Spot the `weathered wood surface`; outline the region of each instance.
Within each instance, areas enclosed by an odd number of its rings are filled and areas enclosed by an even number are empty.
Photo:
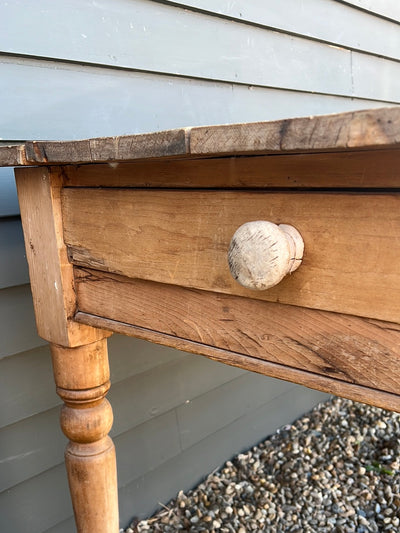
[[[90,327],[83,327],[72,319],[76,308],[72,267],[68,260],[66,248],[63,241],[63,228],[61,208],[61,180],[58,172],[50,173],[47,168],[16,169],[16,177],[25,241],[26,256],[27,256],[38,332],[41,337],[51,342],[65,346],[75,346],[85,343],[91,343],[104,337],[107,333]]]
[[[110,377],[106,338],[88,345],[71,348],[51,345],[54,376],[57,387],[57,392],[64,402],[61,414],[61,428],[70,441],[66,449],[65,458],[71,495],[78,533],[91,533],[102,530],[106,533],[118,533],[119,529],[116,461],[114,445],[108,434],[112,426],[113,418],[112,409],[105,397],[110,387]]]
[[[400,107],[394,107],[339,114],[256,123],[188,128],[138,135],[62,142],[40,141],[27,142],[20,150],[16,162],[10,155],[8,146],[0,148],[0,166],[72,164],[87,163],[118,162],[149,158],[203,156],[241,154],[272,154],[276,153],[333,151],[398,147],[400,143]]]
[[[400,359],[399,354],[400,328],[394,324],[367,320],[356,317],[266,302],[131,279],[87,269],[75,268],[79,311],[76,318],[80,322],[95,325],[204,355],[228,364],[303,384],[311,387],[400,411],[400,400],[396,397],[400,375]]]
[[[296,193],[263,193],[239,191],[185,191],[114,189],[73,189],[65,188],[63,194],[64,237],[70,259],[75,264],[112,272],[131,277],[272,301],[393,321],[400,321],[400,273],[396,267],[400,251],[399,233],[400,223],[400,195],[394,194]],[[283,280],[278,286],[266,291],[254,291],[241,287],[232,277],[229,271],[227,256],[230,240],[239,226],[254,220],[268,220],[278,224],[292,224],[301,234],[305,244],[305,252],[301,268]]]
[[[17,145],[4,146],[0,144],[0,166],[10,166],[14,167],[15,166],[24,165],[25,159],[25,148],[23,144]]]
[[[400,149],[393,150],[353,151],[327,153],[231,157],[213,158],[140,161],[115,165],[104,164],[88,165],[71,165],[62,168],[63,184],[69,187],[125,187],[218,188],[341,188],[394,188],[400,186],[399,168],[400,164]]]
[[[338,150],[383,147],[387,145],[395,146],[400,144],[400,108],[384,108],[372,111],[366,111],[279,121],[268,123],[257,123],[195,128],[191,131],[190,141],[191,153],[201,155],[239,153],[256,153],[263,152],[267,153],[282,152]]]
[[[265,290],[276,286],[286,276],[298,269],[301,264],[304,250],[304,243],[300,234],[294,227],[286,224],[277,225],[265,220],[247,222],[238,228],[231,239],[227,257],[229,268],[233,278],[244,287],[255,290]]]

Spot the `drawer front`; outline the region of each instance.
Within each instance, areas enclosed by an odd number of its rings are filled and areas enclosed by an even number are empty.
[[[400,322],[400,195],[394,194],[296,192],[196,191],[66,188],[63,193],[64,238],[68,248],[70,259],[74,264],[119,274],[124,276],[239,296],[396,322]],[[258,291],[244,288],[233,279],[228,267],[227,256],[230,241],[237,228],[246,222],[262,220],[293,225],[302,235],[305,246],[303,262],[299,269],[270,290]]]

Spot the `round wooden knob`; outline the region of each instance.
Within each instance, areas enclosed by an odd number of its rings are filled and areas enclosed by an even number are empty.
[[[229,268],[234,279],[247,288],[257,290],[265,290],[278,284],[286,275],[295,271],[301,264],[304,248],[304,242],[299,232],[292,226],[284,224],[277,225],[267,221],[253,221],[241,225],[231,239],[228,255]]]

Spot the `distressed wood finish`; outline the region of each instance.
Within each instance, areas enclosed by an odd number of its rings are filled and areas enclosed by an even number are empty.
[[[36,322],[39,335],[46,340],[60,345],[72,347],[93,342],[104,337],[106,333],[91,327],[83,327],[73,320],[73,316],[76,309],[72,267],[68,261],[67,252],[63,240],[63,230],[61,208],[61,180],[59,174],[44,168],[16,169],[16,180],[25,240],[25,246],[29,269],[35,312]]]
[[[12,166],[16,166],[23,165],[24,163],[25,148],[24,145],[10,145],[2,146],[0,143],[0,167]]]
[[[264,123],[243,124],[196,128],[191,131],[190,142],[191,153],[200,155],[213,154],[223,155],[233,152],[237,153],[282,152],[333,150],[382,147],[386,145],[398,146],[400,142],[400,108],[392,108],[373,111],[364,111],[304,119],[295,119],[271,122],[267,128]]]
[[[114,331],[200,354],[217,361],[400,412],[400,274],[398,269],[400,218],[399,158],[400,154],[400,108],[395,108],[271,122],[181,129],[152,134],[63,142],[28,142],[24,146],[0,148],[0,165],[39,166],[17,170],[17,182],[39,335],[50,341],[57,392],[65,403],[61,417],[62,429],[70,441],[65,455],[78,533],[118,533],[117,485],[114,447],[108,435],[112,422],[112,410],[105,397],[110,385],[105,337]],[[304,239],[305,251],[301,268],[267,291],[253,291],[240,286],[230,276],[227,257],[229,244],[237,228],[256,219],[295,227]]]
[[[136,159],[198,156],[203,157],[216,155],[220,156],[246,154],[271,154],[297,152],[311,152],[353,150],[359,149],[398,148],[400,144],[400,107],[386,108],[346,113],[266,122],[218,126],[187,128],[154,133],[64,142],[46,141],[38,141],[28,142],[21,146],[18,156],[18,165],[45,165],[116,162],[131,161]],[[9,147],[2,147],[0,151],[0,166],[15,165],[14,157],[10,159]]]
[[[106,338],[111,334],[107,331],[77,323],[74,319],[76,308],[76,296],[74,288],[73,268],[68,259],[63,237],[63,226],[61,210],[61,194],[62,182],[58,169],[35,168],[31,169],[17,169],[16,176],[36,319],[38,334],[51,343],[54,373],[58,393],[65,403],[61,416],[61,428],[70,441],[66,451],[65,458],[78,533],[91,533],[100,529],[106,533],[115,533],[119,532],[115,450],[108,433],[112,424],[112,408],[104,398],[110,386]]]
[[[265,375],[303,385],[307,387],[372,405],[393,411],[400,412],[400,403],[398,394],[387,393],[379,390],[339,381],[334,379],[274,363],[243,355],[185,339],[148,329],[82,312],[78,312],[74,318],[79,322],[96,327],[103,328],[126,335],[171,347],[191,353],[202,355],[219,362]]]
[[[232,238],[229,246],[227,259],[230,271],[234,279],[244,287],[255,290],[265,290],[276,286],[284,277],[298,269],[301,264],[304,250],[304,243],[300,234],[294,227],[286,224],[277,225],[267,221],[254,221],[245,223],[237,229]]]
[[[85,165],[74,165],[63,167],[63,175],[64,185],[70,187],[147,187],[190,188],[254,188],[258,189],[273,188],[394,188],[399,186],[400,149],[396,150],[383,150],[302,154],[233,157],[150,161],[144,160],[130,163]]]
[[[361,318],[242,298],[131,279],[87,269],[76,269],[78,304],[79,312],[101,316],[105,318],[207,346],[209,351],[215,348],[281,365],[282,371],[280,377],[285,379],[285,369],[296,369],[334,379],[396,394],[400,377],[400,327],[390,323],[365,321]]]
[[[116,273],[131,277],[272,301],[393,321],[400,321],[400,272],[395,268],[400,252],[400,196],[395,194],[289,193],[259,193],[228,191],[172,191],[65,189],[63,195],[64,235],[71,261],[75,264]],[[269,220],[277,224],[284,223],[293,225],[302,235],[305,245],[302,268],[268,291],[253,291],[239,286],[231,277],[228,266],[227,255],[230,241],[238,226],[253,220]],[[112,222],[106,216],[112,212]]]
[[[104,339],[95,343],[74,348],[65,348],[52,344],[51,349],[55,381],[57,386],[57,392],[65,404],[61,413],[61,428],[70,441],[65,452],[65,458],[77,529],[79,533],[91,533],[102,530],[106,533],[119,533],[116,462],[114,446],[108,434],[111,428],[113,419],[111,407],[105,396],[110,387],[107,348],[107,341]]]

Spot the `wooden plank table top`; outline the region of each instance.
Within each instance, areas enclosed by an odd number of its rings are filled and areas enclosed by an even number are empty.
[[[31,141],[16,146],[0,147],[0,166],[20,167],[15,169],[38,332],[51,344],[56,390],[65,403],[60,422],[69,442],[66,461],[78,532],[119,531],[114,447],[108,435],[112,422],[112,410],[105,396],[110,386],[106,338],[115,331],[199,354],[221,362],[400,412],[399,380],[400,376],[400,107],[395,107],[261,123],[184,128],[154,133],[74,141]],[[280,270],[274,282],[266,288],[266,279]]]
[[[192,158],[252,154],[278,154],[304,152],[370,150],[388,148],[398,148],[400,144],[400,107],[390,107],[337,114],[252,123],[180,128],[161,132],[67,141],[28,141],[24,144],[12,146],[0,146],[0,166],[24,166],[81,164],[123,162],[153,158]]]

